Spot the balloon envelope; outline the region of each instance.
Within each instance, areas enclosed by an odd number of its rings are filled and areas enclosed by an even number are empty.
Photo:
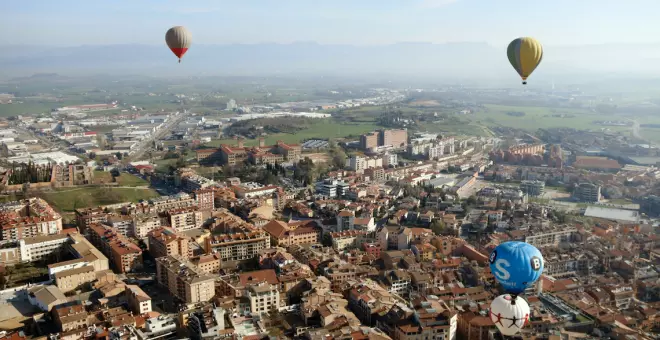
[[[543,55],[543,49],[541,44],[536,39],[528,37],[522,37],[514,40],[510,43],[507,49],[507,56],[511,64],[521,77],[524,85],[527,79],[541,62]]]
[[[503,243],[497,246],[490,255],[489,259],[491,271],[496,279],[508,293],[517,294],[521,293],[527,288],[533,285],[538,279],[543,272],[544,262],[541,252],[535,247],[530,244],[523,242],[514,241]]]
[[[169,29],[166,33],[165,39],[166,43],[170,49],[179,59],[179,61],[188,50],[191,44],[191,34],[185,27],[181,26],[176,26]]]
[[[512,296],[508,294],[498,296],[492,301],[489,316],[501,333],[506,336],[512,336],[518,333],[526,324],[529,318],[530,309],[528,304],[522,297],[516,297],[514,301]]]

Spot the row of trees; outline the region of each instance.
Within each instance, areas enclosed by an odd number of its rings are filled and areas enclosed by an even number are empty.
[[[32,162],[18,165],[15,161],[11,166],[11,172],[8,183],[9,185],[29,183],[50,182],[52,174],[53,165],[49,164],[45,165],[37,165]]]

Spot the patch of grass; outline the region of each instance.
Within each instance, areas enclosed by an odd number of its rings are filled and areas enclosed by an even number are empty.
[[[110,188],[87,187],[81,188],[59,190],[52,192],[44,192],[39,195],[60,211],[73,211],[78,208],[91,207],[126,202],[136,202],[160,196],[155,190],[146,188]]]
[[[7,276],[9,279],[7,283],[8,287],[18,286],[30,282],[34,283],[46,280],[48,275],[48,271],[46,267],[37,266],[32,263],[21,263],[14,266],[7,268]]]
[[[148,186],[151,184],[150,183],[143,179],[139,177],[132,174],[124,173],[122,173],[118,179],[119,184],[120,186],[141,187]]]

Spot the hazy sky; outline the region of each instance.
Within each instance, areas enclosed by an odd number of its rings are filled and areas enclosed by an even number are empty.
[[[0,23],[5,33],[0,38],[0,44],[43,44],[65,46],[88,44],[107,44],[130,43],[163,44],[165,30],[174,25],[185,25],[192,31],[194,43],[207,44],[312,41],[321,43],[374,44],[386,44],[400,42],[431,42],[470,41],[506,44],[513,38],[524,35],[535,36],[545,44],[564,45],[595,43],[637,43],[660,42],[660,21],[656,18],[660,12],[660,1],[656,0],[330,0],[47,0],[3,0],[0,9],[2,16]]]

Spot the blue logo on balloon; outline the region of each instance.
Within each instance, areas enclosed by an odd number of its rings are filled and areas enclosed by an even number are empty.
[[[515,242],[505,242],[496,247],[490,255],[489,260],[491,271],[496,279],[504,288],[508,293],[519,294],[538,280],[543,271],[544,265],[544,261],[541,252],[535,247],[527,243],[514,241]]]

